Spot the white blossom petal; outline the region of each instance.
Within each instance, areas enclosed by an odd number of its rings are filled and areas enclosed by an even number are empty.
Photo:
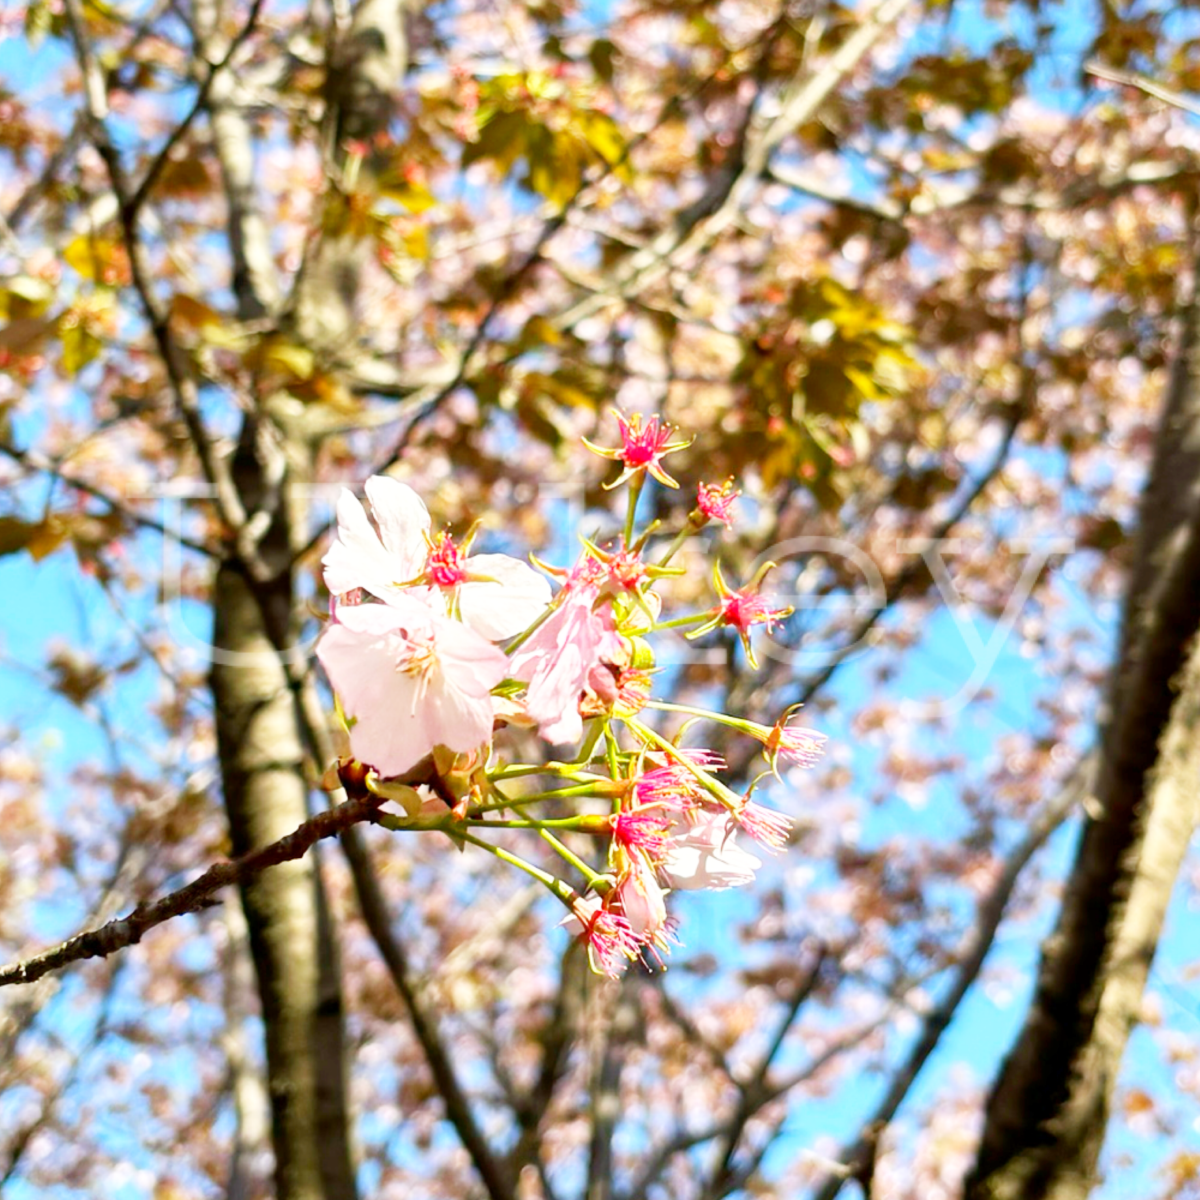
[[[550,582],[540,573],[524,562],[503,554],[481,554],[471,556],[464,561],[471,576],[486,576],[486,580],[472,579],[460,586],[458,594],[459,609],[464,622],[491,641],[500,641],[514,636],[529,627],[551,602]]]
[[[385,548],[397,561],[398,574],[393,582],[401,583],[412,579],[422,572],[427,554],[426,536],[431,526],[431,517],[421,497],[408,485],[387,476],[375,475],[366,480],[365,491]]]

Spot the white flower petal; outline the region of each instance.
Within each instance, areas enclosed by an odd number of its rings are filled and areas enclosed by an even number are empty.
[[[410,486],[387,476],[374,475],[366,481],[365,488],[374,519],[379,528],[383,546],[396,558],[399,573],[393,582],[402,583],[416,577],[423,570],[428,548],[425,537],[431,527],[431,517],[422,499]]]
[[[360,501],[348,489],[342,489],[337,504],[338,535],[323,559],[325,584],[332,595],[340,595],[358,588],[365,588],[378,595],[376,589],[386,585],[392,577],[393,561],[372,526]]]
[[[340,607],[338,620],[325,630],[316,650],[348,717],[355,718],[349,733],[353,755],[385,776],[398,775],[411,768],[438,744],[460,752],[473,749],[489,739],[494,725],[490,689],[506,675],[507,663],[503,653],[461,623],[447,619],[410,596],[398,596],[394,603]],[[433,653],[433,661],[424,672],[407,671],[414,645]]]
[[[464,564],[472,576],[486,576],[488,581],[472,580],[461,585],[457,594],[463,621],[491,641],[500,641],[512,637],[526,629],[546,609],[551,599],[551,585],[545,577],[527,564],[504,554],[482,554],[469,557]]]

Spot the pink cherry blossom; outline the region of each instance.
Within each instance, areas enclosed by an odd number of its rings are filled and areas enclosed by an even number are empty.
[[[707,772],[722,770],[725,766],[725,760],[713,751],[698,748],[677,751],[679,758],[654,767],[639,776],[634,785],[634,794],[639,804],[646,805],[658,804],[679,810],[687,810],[695,807],[709,798],[709,794],[691,766]]]
[[[817,764],[824,752],[825,735],[806,728],[788,724],[791,715],[790,711],[771,728],[748,723],[750,732],[764,744],[767,754],[773,762],[777,756],[781,755],[799,767],[810,768]]]
[[[586,941],[590,965],[595,973],[618,979],[629,962],[639,958],[640,946],[627,917],[613,911],[598,896],[577,896],[572,905],[572,913],[561,923],[568,931]]]
[[[398,596],[418,596],[444,612],[455,606],[466,623],[491,642],[507,639],[527,628],[547,608],[551,594],[549,581],[527,564],[504,554],[462,555],[460,548],[444,532],[431,539],[429,511],[411,487],[387,476],[371,476],[365,486],[377,532],[356,496],[344,489],[337,504],[338,536],[323,559],[325,583],[334,596],[362,588],[388,603]]]
[[[615,889],[616,900],[634,935],[643,946],[652,946],[665,951],[669,943],[669,932],[664,889],[657,880],[654,870],[642,856],[636,852],[626,856],[627,866]]]
[[[506,656],[468,626],[440,615],[418,599],[400,593],[388,603],[338,607],[336,619],[321,636],[316,652],[351,724],[349,734],[353,755],[385,776],[399,775],[412,767],[438,744],[457,752],[471,751],[490,739],[493,726],[492,688],[508,675]]]
[[[699,483],[697,491],[697,510],[706,521],[720,522],[731,528],[733,523],[732,508],[734,502],[741,494],[734,486],[734,482],[731,478],[720,484]]]
[[[644,423],[640,412],[627,417],[618,410],[615,414],[622,442],[621,447],[614,449],[599,447],[584,439],[584,444],[595,453],[607,458],[620,460],[626,468],[617,480],[605,486],[611,490],[640,472],[646,472],[664,486],[676,488],[680,485],[661,467],[661,459],[667,454],[684,448],[690,444],[691,439],[673,440],[674,428],[660,422],[660,418],[654,414]]]
[[[791,833],[793,825],[791,818],[782,813],[744,797],[732,814],[737,823],[752,837],[761,844],[772,850],[780,850],[786,845]]]
[[[513,655],[510,668],[512,676],[528,683],[526,702],[528,713],[538,724],[541,736],[554,745],[578,741],[582,733],[582,717],[579,711],[579,698],[593,668],[604,658],[616,656],[623,647],[608,609],[592,610],[597,591],[589,583],[573,586],[569,581],[562,591],[556,608]]]
[[[666,853],[670,844],[668,835],[673,823],[673,817],[666,809],[658,807],[641,807],[622,810],[609,818],[615,840],[628,850],[639,852],[652,862],[661,859]]]
[[[686,635],[690,640],[720,627],[732,628],[737,632],[750,665],[757,670],[757,663],[750,640],[750,631],[756,625],[764,625],[769,632],[779,622],[791,615],[794,610],[790,607],[775,608],[759,591],[763,578],[776,564],[769,562],[759,568],[753,580],[741,589],[730,588],[723,578],[719,565],[714,567],[714,582],[720,603],[709,613],[709,620]]]

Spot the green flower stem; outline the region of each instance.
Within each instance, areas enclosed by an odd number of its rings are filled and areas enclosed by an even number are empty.
[[[626,547],[632,546],[636,509],[645,480],[645,471],[637,471],[629,483],[627,512],[624,530],[624,543]]]
[[[514,637],[505,648],[506,654],[511,654],[527,641],[556,609],[557,605],[552,601],[524,631]]]
[[[627,720],[628,727],[645,740],[651,742],[666,752],[671,758],[690,772],[705,789],[727,807],[737,808],[743,800],[719,781],[688,760],[674,744],[642,722],[632,718]]]
[[[749,722],[723,713],[715,712],[687,705],[655,700],[648,700],[644,706],[662,711],[677,712],[714,721],[739,730],[750,734]]]
[[[710,619],[711,613],[706,613],[688,615],[653,624],[646,632],[651,633],[668,629],[684,627],[690,625],[697,625]]]
[[[594,886],[600,875],[581,859],[547,829],[541,827],[538,831],[540,836],[563,858],[583,874],[589,886]]]
[[[470,826],[494,829],[563,829],[592,834],[606,834],[612,831],[607,818],[591,814],[582,814],[573,817],[542,820],[531,818],[522,818],[498,821],[468,818],[466,823]]]
[[[614,791],[610,780],[603,778],[594,783],[585,783],[572,787],[550,790],[514,798],[508,798],[497,788],[493,789],[502,797],[500,801],[473,806],[472,812],[489,812],[512,808],[516,809],[531,804],[556,799],[578,797],[594,797],[598,799],[608,798]]]
[[[543,884],[561,900],[569,906],[575,897],[575,890],[563,881],[505,849],[473,835],[467,830],[456,826],[456,836],[487,851],[499,859],[523,871]]]
[[[517,764],[498,768],[488,774],[488,778],[493,781],[514,779],[542,774],[560,776],[579,780],[583,782],[593,779],[600,779],[604,777],[592,775],[581,770],[579,764],[552,761],[541,765]]]
[[[373,820],[377,824],[393,832],[424,832],[437,831],[450,833],[454,821],[449,813],[411,818],[384,811],[378,810]]]
[[[695,536],[699,528],[689,519],[673,540],[659,559],[656,565],[660,567],[666,567],[675,555],[691,537]]]

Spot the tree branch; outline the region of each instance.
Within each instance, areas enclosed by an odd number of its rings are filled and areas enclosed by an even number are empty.
[[[166,371],[171,390],[208,483],[213,487],[220,516],[232,532],[239,531],[245,523],[245,512],[226,462],[217,454],[201,415],[198,392],[170,331],[167,313],[154,291],[150,266],[138,228],[138,219],[130,184],[105,123],[108,112],[107,92],[104,77],[88,40],[81,0],[64,0],[64,11],[83,79],[86,124],[89,138],[105,164],[115,196],[134,287]]]
[[[0,441],[0,452],[29,470],[44,473],[67,486],[103,503],[109,511],[135,526],[155,532],[198,554],[211,558],[218,556],[211,547],[183,536],[154,519],[145,516],[105,491],[73,475],[68,474],[53,460],[33,450],[22,450]]]
[[[128,916],[110,921],[97,929],[86,931],[41,954],[0,968],[0,986],[31,983],[49,972],[88,958],[105,957],[139,942],[147,931],[180,915],[196,912],[209,907],[216,892],[228,886],[241,884],[274,865],[301,858],[317,841],[347,833],[357,824],[375,819],[381,801],[368,795],[346,801],[304,823],[291,834],[232,861],[216,863],[188,885],[157,900],[138,905]]]

